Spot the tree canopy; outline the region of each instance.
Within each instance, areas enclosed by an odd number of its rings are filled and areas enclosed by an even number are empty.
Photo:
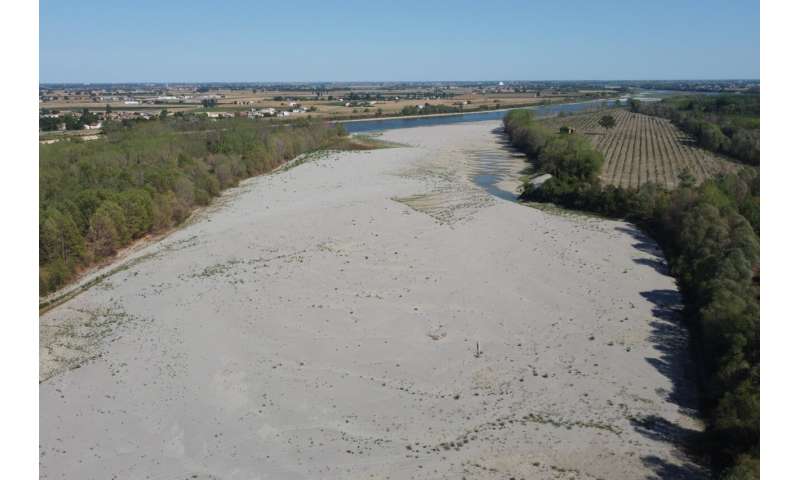
[[[601,126],[605,129],[610,129],[616,126],[616,121],[614,117],[610,115],[603,115],[599,121],[600,126]]]
[[[241,119],[213,121],[196,117],[164,117],[161,121],[124,124],[110,122],[104,139],[87,142],[61,142],[40,146],[39,212],[40,292],[44,294],[60,287],[82,267],[109,256],[130,242],[147,234],[172,227],[185,219],[194,207],[207,204],[224,189],[236,185],[240,179],[263,173],[304,152],[323,147],[342,133],[339,129],[305,120],[282,127]]]

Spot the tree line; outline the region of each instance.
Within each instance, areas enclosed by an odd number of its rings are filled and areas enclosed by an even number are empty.
[[[700,146],[710,151],[727,155],[749,165],[758,166],[760,161],[760,95],[739,95],[725,94],[714,96],[691,96],[669,97],[659,102],[644,102],[634,99],[630,100],[630,108],[633,112],[662,117],[671,120],[678,128],[694,137]]]
[[[95,113],[90,112],[88,108],[84,108],[80,116],[71,112],[55,116],[41,116],[39,119],[39,128],[43,131],[54,131],[59,129],[63,123],[66,130],[78,130],[82,129],[84,125],[92,125],[98,122],[98,117]],[[51,113],[45,110],[41,114],[47,115]]]
[[[681,186],[671,191],[653,184],[634,190],[601,185],[598,176],[604,159],[580,135],[551,133],[535,121],[531,110],[513,110],[504,117],[504,127],[512,144],[527,154],[537,170],[554,176],[539,187],[525,184],[521,199],[551,203],[631,221],[652,236],[661,246],[670,264],[671,273],[677,278],[684,300],[683,319],[690,330],[694,354],[700,369],[702,406],[707,426],[699,452],[728,479],[758,478],[760,433],[759,426],[760,315],[759,296],[759,175],[756,169],[743,169],[739,173],[723,175],[698,185],[688,172],[681,175]]]
[[[81,269],[114,254],[118,249],[147,234],[168,229],[184,220],[194,207],[207,204],[224,189],[236,185],[241,179],[267,172],[299,154],[327,146],[345,134],[342,128],[306,120],[282,127],[239,119],[212,121],[198,117],[175,117],[156,122],[120,124],[111,121],[104,139],[90,142],[66,141],[40,146],[39,171],[39,239],[40,293],[45,294],[63,286]]]

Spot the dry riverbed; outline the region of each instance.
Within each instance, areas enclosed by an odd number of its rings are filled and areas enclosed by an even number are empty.
[[[42,479],[300,479],[304,478],[447,479],[563,479],[696,478],[703,472],[678,449],[679,440],[701,427],[693,415],[685,332],[675,321],[680,299],[673,279],[664,274],[657,246],[626,223],[535,210],[491,195],[471,182],[487,152],[506,157],[510,173],[497,188],[514,190],[513,171],[523,163],[503,152],[494,121],[388,131],[382,137],[406,146],[377,150],[316,155],[296,167],[243,182],[182,229],[107,268],[101,281],[40,317],[40,451]]]

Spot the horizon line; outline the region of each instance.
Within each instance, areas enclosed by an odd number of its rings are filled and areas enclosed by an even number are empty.
[[[756,81],[760,82],[760,78],[754,77],[721,77],[715,78],[709,77],[707,78],[644,78],[588,79],[515,79],[445,80],[146,80],[124,81],[53,81],[39,82],[39,85],[52,85],[56,84],[65,85],[81,84],[85,85],[102,84],[167,84],[171,83],[180,84],[282,84],[343,83],[466,83],[489,82],[660,82],[676,82],[685,81],[689,82],[712,81]]]

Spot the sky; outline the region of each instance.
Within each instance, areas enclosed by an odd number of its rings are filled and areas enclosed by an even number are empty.
[[[395,1],[249,1],[167,0],[155,1],[83,0],[76,2],[40,0],[39,83],[76,82],[212,82],[513,80],[714,79],[759,79],[759,2],[734,0],[672,1],[472,1],[417,0]]]

